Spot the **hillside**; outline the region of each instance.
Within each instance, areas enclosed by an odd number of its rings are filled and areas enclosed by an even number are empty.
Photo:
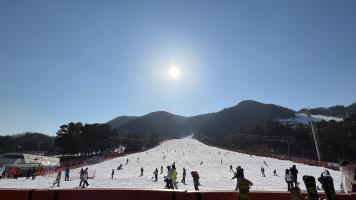
[[[168,137],[177,138],[181,136],[186,134],[184,128],[184,124],[188,118],[162,111],[157,112],[153,112],[148,114],[141,117],[138,117],[127,122],[117,127],[115,127],[119,132],[124,133],[141,135],[156,134],[162,137]]]
[[[134,119],[139,118],[136,116],[121,116],[117,117],[107,122],[110,126],[111,124],[111,127],[116,128]]]
[[[272,104],[265,104],[254,101],[249,100],[247,101],[243,101],[236,105],[236,106],[224,109],[221,111],[216,113],[202,124],[199,128],[198,131],[207,135],[212,136],[226,135],[230,131],[235,131],[241,129],[241,128],[246,129],[254,128],[254,127],[270,120],[294,117],[295,111],[279,106]]]

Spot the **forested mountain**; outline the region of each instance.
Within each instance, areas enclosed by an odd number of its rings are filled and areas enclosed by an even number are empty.
[[[53,150],[55,137],[39,133],[35,133],[27,132],[27,133],[11,135],[1,136],[0,134],[0,153],[11,152],[23,152],[40,151],[44,151],[44,152]]]
[[[222,136],[227,135],[228,132],[240,129],[252,129],[256,126],[268,121],[284,118],[289,118],[294,117],[295,111],[279,106],[272,104],[265,104],[254,101],[248,100],[247,101],[243,101],[236,105],[236,106],[224,109],[222,111],[218,112],[213,115],[207,120],[201,124],[197,131],[213,137],[218,136]]]
[[[323,115],[327,116],[338,117],[343,118],[351,115],[352,114],[356,114],[356,103],[354,103],[348,106],[339,105],[328,107],[322,107],[314,108],[310,109],[310,113],[314,115]],[[301,112],[306,112],[307,110],[308,109],[304,108],[299,111]]]

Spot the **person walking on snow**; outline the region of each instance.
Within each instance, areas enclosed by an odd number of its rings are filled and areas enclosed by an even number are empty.
[[[60,170],[57,174],[56,178],[53,184],[54,187],[57,183],[57,187],[60,187],[61,173],[61,172]]]
[[[230,167],[230,172],[233,172],[233,168],[231,164]]]
[[[265,177],[265,170],[262,165],[261,169],[262,177]]]
[[[172,171],[171,166],[167,166],[167,176],[165,177],[166,183],[166,188],[171,189],[173,189],[172,180]]]
[[[181,181],[181,182],[185,184],[186,170],[187,169],[183,168],[183,177]]]
[[[111,179],[113,179],[114,175],[114,169],[112,169],[111,175]]]
[[[158,170],[157,167],[153,173],[155,178],[155,181],[153,182],[157,182],[158,180]]]
[[[237,170],[233,178],[232,179],[236,178],[237,180],[236,186],[235,190],[237,191],[239,188],[239,180],[244,177],[244,173],[243,171],[244,169],[240,167],[242,166],[239,166],[236,168]]]
[[[70,170],[68,166],[65,168],[65,181],[69,181],[69,174]]]
[[[192,179],[193,177],[194,187],[197,192],[199,190],[198,185],[199,187],[199,177],[200,179],[198,172],[194,171],[191,172]]]
[[[127,165],[129,161],[129,159],[127,158],[125,166],[126,165]]]
[[[87,167],[84,171],[83,178],[83,183],[82,188],[84,188],[88,186],[89,186],[89,184],[87,180],[88,180],[88,169]]]
[[[293,165],[290,169],[290,174],[291,172],[293,183],[294,181],[295,186],[299,186],[298,185],[297,177],[298,171],[296,167],[296,165]]]
[[[81,168],[80,173],[80,180],[79,187],[81,187],[84,181],[83,179],[84,175],[84,171],[83,168]]]
[[[292,175],[289,170],[290,169],[286,169],[285,176],[285,180],[287,184],[288,188],[288,191],[290,191],[290,190],[293,186],[293,180]]]
[[[160,174],[163,174],[163,166],[161,166]]]
[[[177,177],[177,173],[175,165],[172,165],[172,184],[174,188],[174,189],[178,189],[177,182],[176,183]]]

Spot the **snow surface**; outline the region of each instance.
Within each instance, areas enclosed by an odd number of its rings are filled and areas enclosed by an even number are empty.
[[[286,119],[280,119],[277,121],[286,123],[291,122],[303,124],[309,124],[310,120],[308,116],[306,114],[302,113],[296,113],[294,118]],[[313,122],[320,122],[324,120],[325,121],[329,121],[333,120],[337,122],[343,121],[343,119],[341,118],[327,116],[321,115],[311,115]]]
[[[187,171],[186,184],[178,183],[179,189],[188,190],[194,190],[193,183],[190,173],[193,169],[199,172],[201,185],[200,190],[204,191],[211,190],[234,190],[237,179],[231,180],[233,174],[229,169],[229,165],[233,165],[234,171],[238,164],[244,168],[245,177],[254,183],[250,190],[267,191],[287,191],[287,186],[284,180],[284,174],[285,170],[295,164],[299,171],[298,178],[302,190],[306,190],[301,177],[304,175],[312,175],[317,178],[325,168],[305,165],[266,157],[252,156],[245,154],[225,150],[209,146],[189,137],[188,138],[169,140],[152,149],[143,152],[120,157],[100,163],[88,166],[90,171],[95,170],[96,174],[94,179],[89,179],[89,188],[127,188],[150,189],[162,189],[165,185],[162,177],[166,174],[166,166],[175,162],[177,167],[178,177],[177,181],[180,181],[182,177],[182,168],[185,167]],[[22,178],[16,179],[0,179],[0,188],[50,188],[56,176],[52,176],[38,177],[34,180]],[[80,169],[74,169],[70,171],[71,181],[65,181],[62,172],[61,188],[74,188],[78,186],[79,182],[78,175]],[[333,178],[336,189],[340,189],[340,171],[329,170]],[[153,172],[157,167],[160,173],[161,164],[164,168],[164,173],[158,175],[158,182],[153,182]],[[262,165],[265,169],[266,177],[262,177],[260,171]],[[140,177],[140,168],[144,166],[144,175]],[[123,169],[119,171],[116,169],[121,162],[123,165]],[[111,179],[111,169],[115,169],[114,179]],[[273,176],[273,169],[277,170],[278,176]],[[127,157],[129,161],[128,165],[125,165]],[[267,162],[268,166],[264,166],[263,161]]]

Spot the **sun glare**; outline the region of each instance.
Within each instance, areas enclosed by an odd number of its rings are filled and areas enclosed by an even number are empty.
[[[169,76],[174,79],[177,79],[179,77],[180,73],[180,72],[179,68],[178,68],[174,66],[172,66],[169,71]]]

